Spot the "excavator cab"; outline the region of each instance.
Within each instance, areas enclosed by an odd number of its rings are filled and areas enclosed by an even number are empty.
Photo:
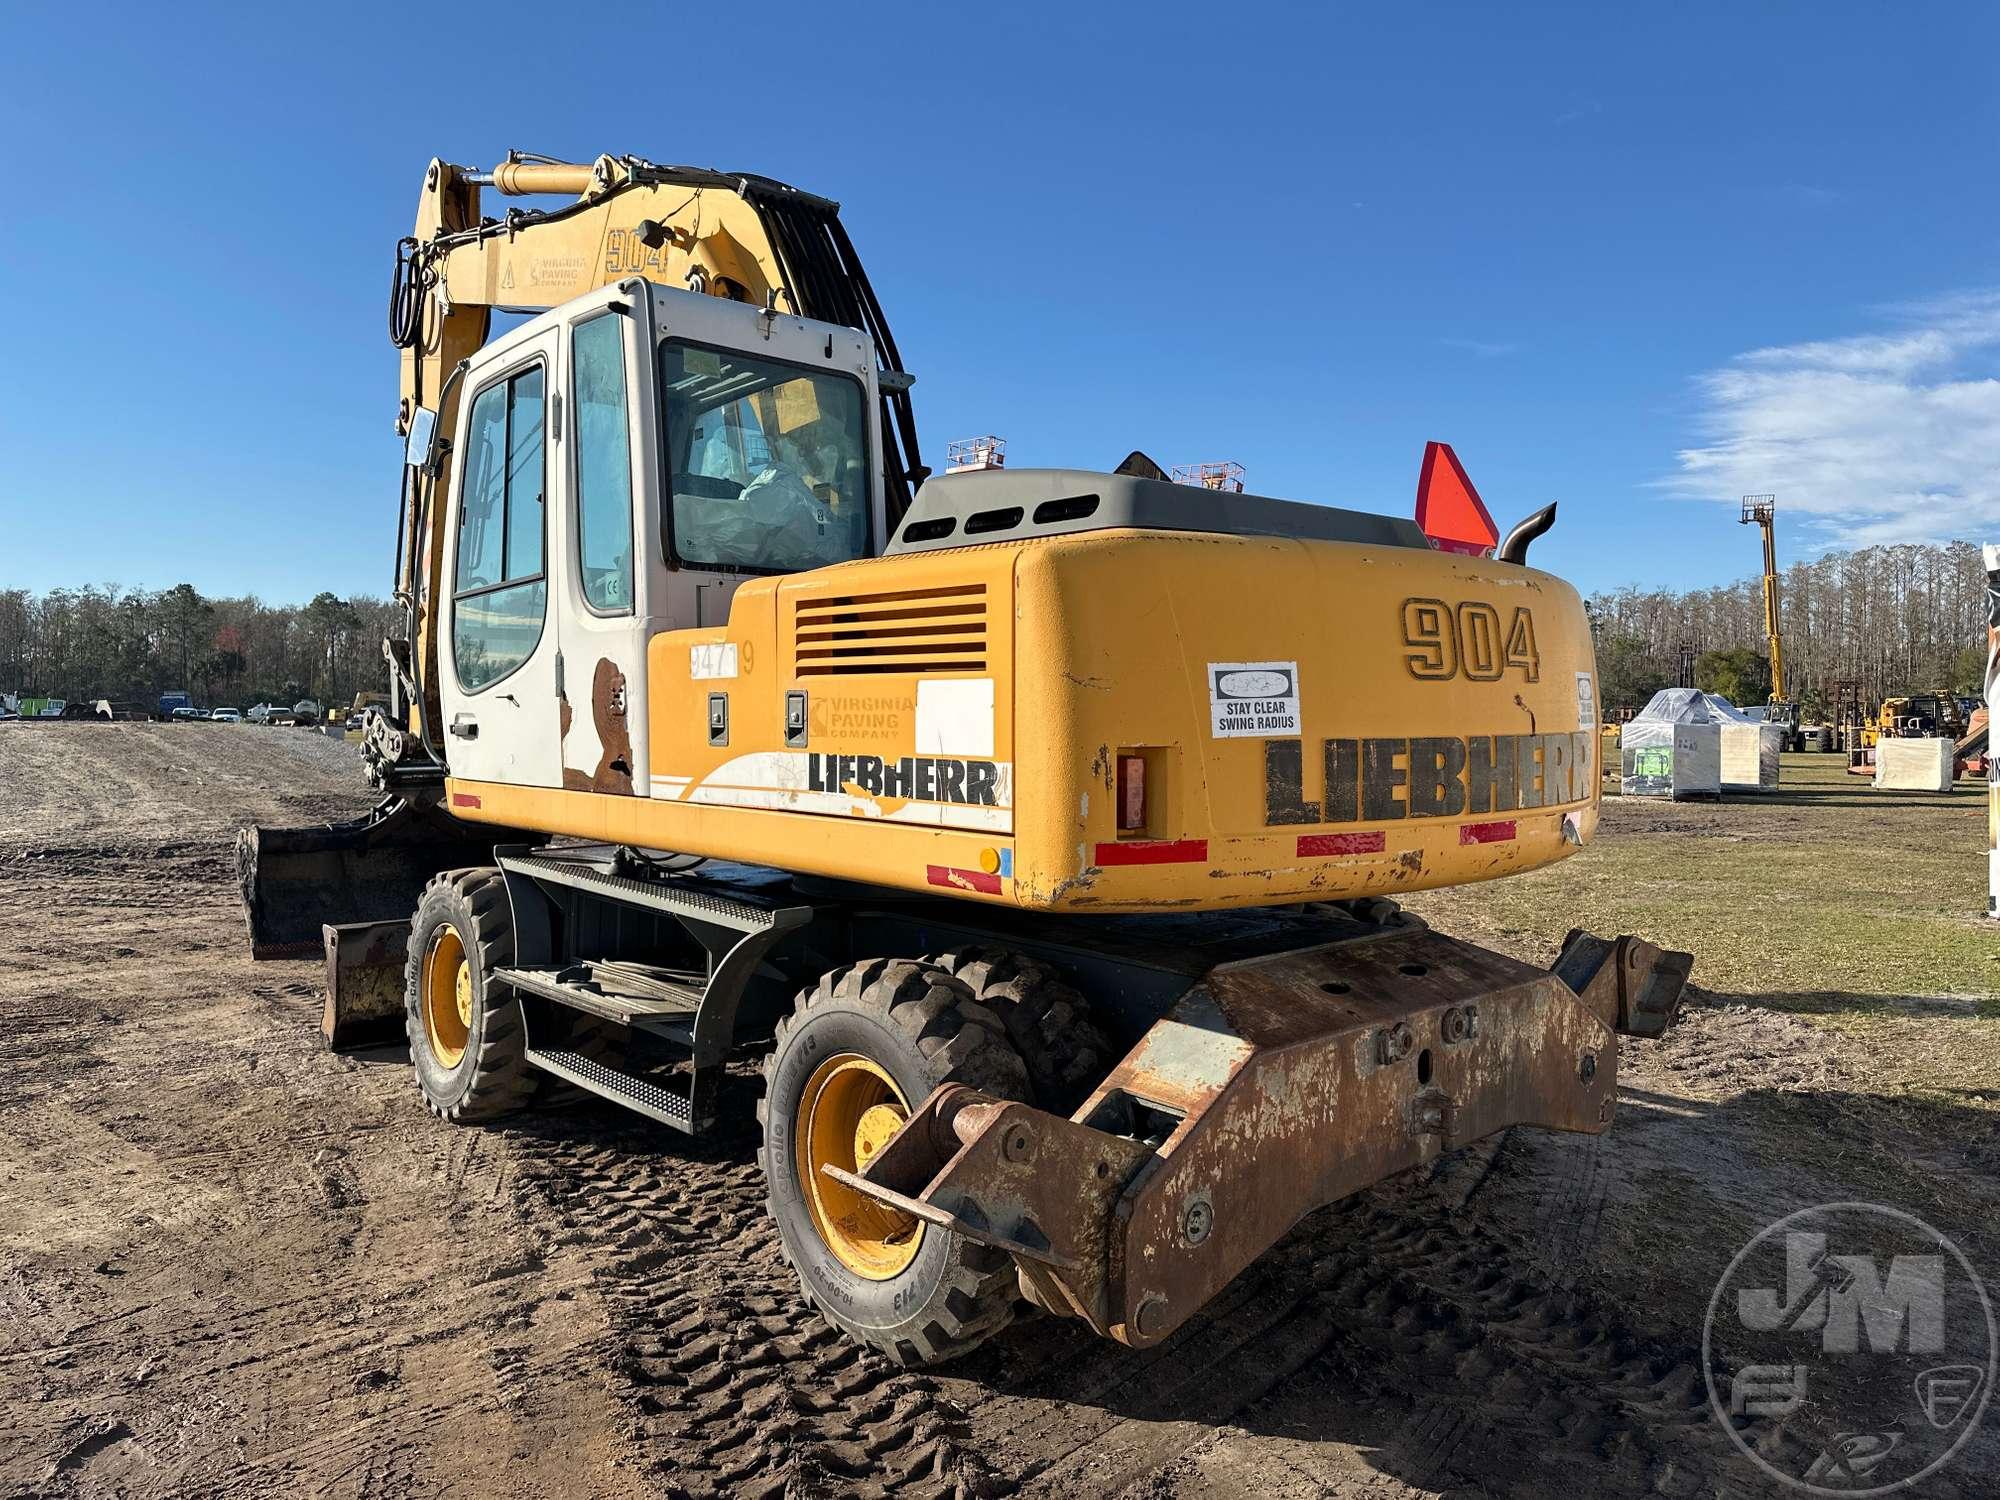
[[[814,569],[880,553],[887,537],[876,348],[867,333],[629,277],[529,320],[471,355],[453,383],[450,412],[416,411],[410,463],[444,471],[429,504],[444,506],[434,690],[441,735],[431,746],[407,728],[424,695],[405,683],[402,712],[383,716],[364,748],[372,777],[393,794],[366,819],[314,829],[247,829],[238,851],[254,954],[271,958],[319,951],[326,922],[375,921],[408,909],[433,871],[490,851],[494,838],[452,816],[478,808],[477,793],[435,794],[447,765],[454,780],[642,798],[651,794],[647,644],[657,633],[725,625],[736,590],[749,578]]]
[[[445,790],[447,771],[529,787],[643,797],[649,789],[645,643],[658,630],[723,624],[744,580],[878,553],[922,477],[909,385],[879,303],[832,202],[762,176],[655,164],[630,155],[571,165],[513,156],[490,173],[434,160],[426,171],[413,235],[398,243],[389,328],[403,365],[397,430],[407,438],[395,584],[406,625],[385,647],[391,704],[369,720],[362,749],[369,780],[386,795],[366,817],[319,826],[245,829],[238,842],[238,869],[254,956],[269,958],[318,952],[327,924],[367,924],[410,909],[430,872],[490,857],[496,833],[462,822]],[[481,195],[578,195],[562,207],[511,209],[502,221],[481,213]],[[552,309],[489,342],[492,309]],[[532,829],[501,829],[524,845],[546,838]]]
[[[480,351],[466,366],[454,427],[461,437],[447,497],[438,689],[454,779],[642,797],[650,795],[646,643],[657,633],[726,623],[733,594],[746,579],[851,561],[878,551],[885,524],[878,464],[874,347],[863,333],[632,279],[535,318]]]

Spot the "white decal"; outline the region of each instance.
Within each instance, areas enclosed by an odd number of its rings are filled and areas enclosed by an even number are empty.
[[[916,749],[919,754],[992,758],[995,745],[995,686],[992,678],[966,679],[927,679],[919,679],[916,689]]]
[[[882,819],[893,822],[1007,833],[1012,829],[1012,764],[1005,762],[981,762],[975,775],[966,761],[932,757],[910,757],[888,761],[875,757],[838,757],[809,752],[763,751],[732,757],[695,785],[681,777],[655,776],[653,795],[661,799],[712,805]]]
[[[1280,737],[1300,735],[1301,723],[1298,665],[1294,662],[1236,662],[1208,664],[1212,737]]]
[[[738,676],[738,646],[732,642],[690,645],[690,677],[694,680],[716,680],[733,679]]]
[[[1592,674],[1579,671],[1576,675],[1576,691],[1580,729],[1595,732],[1597,725]]]

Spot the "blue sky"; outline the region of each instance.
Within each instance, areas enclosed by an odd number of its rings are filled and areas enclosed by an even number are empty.
[[[11,358],[0,409],[0,586],[172,585],[280,599],[387,590],[396,481],[396,362],[384,330],[390,259],[430,156],[490,167],[511,146],[585,160],[603,151],[767,173],[838,199],[904,349],[930,459],[954,436],[1004,434],[1012,463],[1109,467],[1134,446],[1167,463],[1234,458],[1256,491],[1408,514],[1424,440],[1452,441],[1502,525],[1553,499],[1563,514],[1535,558],[1586,588],[1717,583],[1755,571],[1755,537],[1735,525],[1735,495],[1775,490],[1787,559],[1846,542],[2000,534],[2000,254],[1994,144],[2000,11],[1973,5],[988,7],[764,7],[751,14],[668,6],[566,12],[493,4],[453,11],[347,5],[294,21],[280,8],[9,6],[0,18],[0,134],[11,162],[0,254]]]

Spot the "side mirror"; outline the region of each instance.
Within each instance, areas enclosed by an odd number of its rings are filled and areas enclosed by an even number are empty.
[[[431,409],[419,407],[412,413],[406,445],[406,465],[429,472],[435,456],[437,413]]]

